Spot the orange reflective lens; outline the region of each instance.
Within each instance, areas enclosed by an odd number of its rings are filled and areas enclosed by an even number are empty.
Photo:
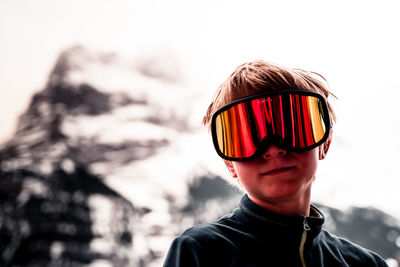
[[[225,106],[216,112],[212,119],[212,132],[214,145],[219,155],[225,159],[230,160],[249,160],[255,157],[262,149],[272,142],[277,145],[291,151],[304,151],[309,150],[323,143],[329,135],[330,122],[329,115],[326,103],[322,96],[313,92],[302,90],[287,91],[268,93],[249,97],[241,99]]]

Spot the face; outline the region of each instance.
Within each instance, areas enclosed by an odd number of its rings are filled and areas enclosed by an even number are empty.
[[[270,145],[258,158],[247,161],[225,161],[232,176],[237,178],[243,188],[253,202],[273,211],[280,210],[283,206],[285,210],[281,213],[290,214],[302,214],[306,215],[309,211],[309,204],[311,193],[311,187],[314,180],[319,160],[324,158],[330,143],[331,135],[326,132],[329,128],[327,119],[319,120],[321,118],[328,118],[325,103],[320,96],[303,92],[296,93],[292,92],[283,93],[278,95],[254,98],[231,104],[228,109],[220,109],[213,118],[213,138],[220,155],[226,159],[250,155],[256,151],[255,145],[263,142],[264,138],[270,138],[271,133],[268,127],[276,127],[277,131],[272,133],[287,143],[289,138],[284,139],[284,133],[293,130],[300,136],[292,146],[301,146],[297,140],[313,140],[319,144],[324,139],[325,143],[316,148],[303,152],[294,152],[288,151],[275,145]],[[311,138],[321,138],[316,140]]]
[[[276,203],[290,199],[301,198],[310,193],[312,183],[316,173],[319,160],[324,158],[329,147],[330,139],[320,147],[304,152],[293,152],[287,151],[274,145],[270,145],[262,155],[254,160],[245,162],[229,161],[225,162],[232,176],[238,179],[240,184],[244,188],[251,199],[260,204],[265,203]]]

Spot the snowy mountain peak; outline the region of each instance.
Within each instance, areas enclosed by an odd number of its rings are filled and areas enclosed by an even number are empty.
[[[133,160],[142,159],[168,144],[181,133],[193,130],[193,125],[199,125],[198,121],[191,120],[191,106],[187,100],[195,96],[193,90],[155,76],[144,75],[142,70],[133,67],[135,64],[126,60],[122,60],[115,54],[96,53],[90,52],[82,47],[76,46],[61,53],[50,76],[47,86],[41,91],[35,94],[27,111],[21,116],[15,136],[5,146],[6,153],[2,153],[2,165],[3,169],[38,166],[36,161],[58,161],[65,157],[82,164],[90,164],[105,160],[104,152],[108,150],[116,152],[125,151],[124,164]],[[179,105],[171,105],[178,101]],[[137,65],[143,66],[143,62]]]

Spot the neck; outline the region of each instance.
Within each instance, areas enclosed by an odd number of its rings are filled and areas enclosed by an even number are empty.
[[[263,208],[276,213],[287,216],[291,216],[300,215],[309,216],[310,214],[311,190],[311,186],[303,192],[290,197],[280,199],[276,200],[276,199],[273,200],[265,198],[259,198],[255,196],[248,194],[249,198],[256,204]]]

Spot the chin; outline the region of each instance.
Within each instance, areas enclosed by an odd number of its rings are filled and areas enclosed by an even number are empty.
[[[283,199],[291,197],[299,194],[301,191],[300,187],[291,185],[287,186],[289,185],[282,186],[284,185],[279,185],[274,187],[277,187],[275,188],[269,188],[268,192],[265,192],[264,196],[268,196],[269,199],[279,199],[283,198]]]

